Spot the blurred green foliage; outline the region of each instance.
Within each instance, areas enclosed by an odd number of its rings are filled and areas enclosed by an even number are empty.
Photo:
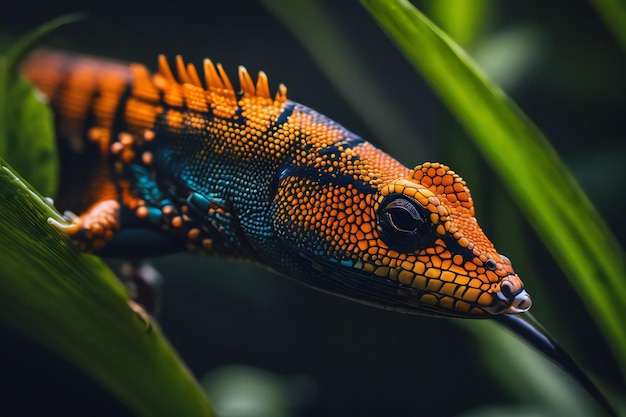
[[[214,369],[203,377],[202,384],[212,401],[218,414],[233,417],[286,417],[291,416],[294,410],[309,405],[314,395],[316,385],[305,375],[285,376],[277,374],[261,369],[244,365],[230,365]]]

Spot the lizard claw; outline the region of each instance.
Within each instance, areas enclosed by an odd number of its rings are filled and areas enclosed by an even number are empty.
[[[128,305],[131,310],[142,323],[145,327],[145,333],[151,333],[153,328],[152,324],[153,320],[151,316],[146,312],[144,308],[133,300],[128,300]]]
[[[80,217],[74,213],[70,211],[64,211],[64,218],[65,222],[61,222],[51,217],[47,218],[47,223],[55,228],[60,231],[71,236],[76,234],[81,228],[82,223]]]
[[[114,199],[106,199],[97,202],[88,210],[79,216],[70,211],[66,211],[62,220],[55,218],[48,218],[48,223],[60,231],[70,236],[78,243],[82,251],[93,252],[101,250],[113,238],[115,233],[120,227],[119,213],[120,209],[120,203]]]

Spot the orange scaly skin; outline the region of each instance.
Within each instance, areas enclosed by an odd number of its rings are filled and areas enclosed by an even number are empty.
[[[50,52],[37,52],[25,65],[23,71],[49,98],[57,116],[63,171],[57,206],[80,213],[69,226],[60,224],[85,250],[106,254],[140,257],[179,250],[252,260],[320,290],[387,309],[418,314],[482,318],[528,310],[531,302],[509,260],[497,252],[474,218],[474,205],[464,181],[445,165],[427,162],[410,170],[363,139],[319,113],[286,98],[286,88],[281,85],[275,97],[271,97],[267,77],[261,72],[256,83],[242,66],[239,70],[240,93],[236,92],[221,66],[205,60],[203,81],[194,66],[185,64],[178,56],[176,77],[162,56],[159,61],[159,72],[151,76],[142,64],[126,65]]]

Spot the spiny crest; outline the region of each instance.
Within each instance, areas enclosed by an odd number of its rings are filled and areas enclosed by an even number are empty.
[[[196,68],[193,64],[186,64],[180,55],[176,55],[176,66],[177,76],[175,76],[165,56],[160,54],[158,62],[159,66],[158,73],[167,83],[190,84],[205,89],[209,91],[216,92],[230,96],[234,98],[237,94],[228,76],[220,63],[215,64],[209,59],[204,59],[203,65],[204,75],[204,84],[202,81]],[[255,97],[267,99],[271,99],[268,78],[266,74],[261,70],[258,74],[256,85],[245,67],[239,65],[238,72],[241,94],[242,98],[251,98]],[[281,102],[286,100],[287,89],[285,85],[281,83],[275,96],[274,100]]]
[[[432,163],[427,162],[416,167],[409,173],[408,178],[419,183],[423,186],[429,189],[440,198],[444,198],[450,206],[469,211],[472,216],[474,213],[474,208],[470,193],[465,181],[456,173],[447,166],[436,162]]]

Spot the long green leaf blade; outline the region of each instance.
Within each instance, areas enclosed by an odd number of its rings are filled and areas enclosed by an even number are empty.
[[[412,63],[430,83],[450,109],[472,135],[478,147],[507,185],[510,192],[567,275],[605,334],[626,375],[626,329],[622,321],[626,314],[626,277],[622,250],[617,241],[549,143],[538,129],[500,89],[490,82],[455,43],[406,0],[361,0]]]
[[[212,410],[197,383],[155,326],[150,332],[127,304],[128,298],[122,285],[99,258],[79,253],[65,235],[46,223],[50,216],[62,222],[62,217],[49,206],[16,175],[4,161],[0,159],[0,300],[0,319],[62,355],[90,374],[125,403],[139,415],[162,416],[182,415],[189,416],[212,416]]]

